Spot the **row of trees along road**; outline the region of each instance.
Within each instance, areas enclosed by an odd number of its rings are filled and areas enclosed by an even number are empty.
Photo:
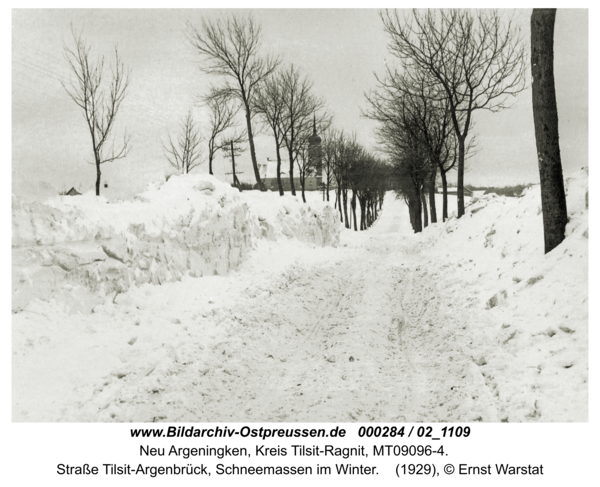
[[[259,188],[266,189],[261,178],[254,148],[254,121],[258,119],[261,130],[272,133],[275,145],[277,161],[276,171],[279,193],[283,195],[281,150],[286,150],[289,164],[287,170],[292,194],[297,195],[294,177],[296,170],[301,185],[302,197],[306,201],[304,192],[306,179],[315,173],[316,168],[308,152],[309,141],[314,125],[318,125],[320,131],[326,129],[331,123],[332,117],[325,108],[325,102],[314,94],[312,82],[294,65],[284,66],[279,58],[271,56],[261,57],[259,53],[261,42],[261,30],[252,17],[241,17],[234,15],[212,22],[204,19],[199,28],[188,24],[190,44],[201,56],[200,68],[205,73],[218,76],[223,85],[213,86],[203,100],[212,113],[211,126],[212,130],[208,145],[216,150],[223,147],[223,143],[216,143],[216,136],[233,126],[236,110],[243,110],[246,121],[246,132],[235,137],[237,143],[247,137],[256,181]],[[211,174],[212,170],[212,150],[209,154]]]
[[[318,132],[326,134],[323,146],[324,199],[329,200],[330,186],[336,181],[336,206],[346,227],[359,228],[356,212],[357,201],[360,208],[360,230],[365,229],[373,223],[382,204],[386,178],[389,174],[388,166],[365,151],[355,139],[331,128],[332,116],[325,107],[325,102],[314,94],[312,82],[293,64],[284,66],[278,57],[261,55],[261,28],[251,16],[230,15],[215,21],[203,19],[199,28],[189,23],[187,33],[189,44],[201,56],[200,70],[219,79],[219,84],[211,86],[207,94],[199,98],[208,109],[210,128],[207,139],[208,170],[212,175],[214,158],[219,150],[226,151],[244,141],[248,140],[255,178],[259,188],[264,189],[255,152],[253,121],[260,120],[260,129],[273,133],[277,158],[277,177],[279,192],[283,195],[281,150],[285,150],[289,164],[288,173],[292,195],[296,195],[294,175],[298,175],[304,202],[306,180],[318,170],[309,142]],[[128,153],[128,138],[121,149],[104,156],[103,151],[128,84],[129,74],[124,68],[115,49],[116,67],[108,97],[100,91],[103,61],[94,64],[89,55],[89,49],[80,36],[73,35],[76,47],[73,51],[65,45],[65,55],[78,81],[67,91],[84,111],[91,132],[98,173],[97,194],[100,186],[100,164],[123,157]],[[175,138],[168,134],[168,140],[163,144],[167,161],[176,169],[188,173],[203,163],[203,136],[190,111],[182,120],[179,135]],[[243,131],[237,130],[236,117],[242,111],[247,125]],[[106,107],[99,102],[107,99]]]
[[[262,42],[261,29],[252,17],[243,17],[232,15],[214,22],[203,19],[200,28],[188,23],[188,38],[191,45],[203,58],[200,68],[204,73],[222,78],[223,84],[212,89],[205,101],[209,103],[237,103],[245,116],[247,136],[254,173],[259,188],[264,189],[261,179],[255,149],[252,124],[254,95],[260,84],[273,74],[280,63],[279,57],[261,56],[259,52]]]
[[[477,109],[496,112],[507,107],[509,98],[517,95],[525,87],[525,46],[511,19],[504,19],[496,10],[431,10],[415,12],[403,18],[395,10],[380,13],[384,29],[389,36],[389,51],[400,61],[401,71],[388,67],[384,75],[377,78],[378,88],[367,95],[369,107],[363,114],[381,123],[377,135],[384,152],[392,162],[401,193],[407,201],[414,230],[418,232],[427,224],[427,192],[432,223],[438,221],[434,195],[436,176],[440,174],[443,190],[442,220],[448,217],[446,172],[457,168],[458,218],[464,215],[464,162],[475,145],[470,132]],[[294,162],[298,167],[304,201],[304,180],[315,171],[307,150],[310,133],[310,118],[319,112],[319,127],[321,132],[331,125],[331,117],[324,108],[324,102],[312,93],[312,83],[292,65],[282,70],[280,58],[260,55],[261,30],[252,17],[231,16],[212,22],[204,19],[199,29],[188,23],[188,38],[191,45],[202,57],[201,69],[208,74],[218,76],[224,84],[212,87],[203,100],[211,112],[211,131],[208,140],[209,173],[217,150],[247,138],[257,185],[263,189],[254,146],[252,118],[259,114],[264,125],[273,132],[276,147],[278,186],[282,195],[280,148],[285,147],[288,153],[290,184],[294,195]],[[531,19],[531,58],[533,77],[533,104],[544,221],[545,248],[548,253],[563,240],[567,217],[558,140],[558,123],[553,72],[553,37],[555,9],[534,9]],[[74,48],[64,46],[64,55],[76,79],[72,83],[63,85],[69,96],[83,111],[91,137],[97,176],[96,195],[100,192],[101,164],[125,157],[130,150],[129,139],[125,133],[120,149],[109,142],[117,113],[128,89],[130,72],[126,70],[115,48],[115,62],[107,90],[103,84],[104,58],[92,61],[89,46],[73,29]],[[323,146],[327,199],[331,182],[337,181],[336,205],[346,226],[350,226],[347,207],[348,191],[352,191],[351,207],[356,230],[355,201],[366,204],[364,221],[368,222],[383,184],[372,179],[389,177],[389,170],[342,133],[329,131]],[[199,130],[189,113],[182,123],[181,134],[175,143],[170,135],[165,150],[169,163],[187,173],[200,164],[201,150]],[[218,137],[235,125],[235,116],[241,109],[245,115],[246,131],[218,141]]]
[[[496,10],[429,10],[422,12],[414,10],[411,15],[401,17],[395,10],[380,13],[384,29],[389,37],[389,51],[400,62],[401,70],[388,67],[385,74],[377,79],[379,87],[366,96],[370,106],[365,115],[381,122],[378,135],[386,153],[391,157],[407,198],[415,231],[420,231],[422,224],[419,216],[411,214],[427,204],[423,193],[429,191],[432,221],[437,221],[434,196],[436,172],[440,172],[445,194],[445,176],[448,169],[457,167],[457,181],[458,218],[464,215],[464,176],[465,162],[473,143],[469,137],[474,115],[479,110],[498,111],[508,106],[508,99],[524,89],[525,69],[525,48],[518,32],[513,29],[512,19],[504,19]],[[446,203],[443,218],[448,218]]]
[[[253,109],[260,117],[264,125],[273,135],[276,150],[278,187],[280,194],[284,194],[281,178],[281,149],[285,148],[288,156],[290,185],[292,194],[296,195],[294,180],[295,162],[298,169],[298,175],[301,183],[303,200],[305,201],[304,186],[307,177],[311,175],[316,169],[311,163],[308,152],[309,140],[314,128],[318,125],[320,132],[331,124],[332,117],[325,109],[325,102],[312,93],[313,86],[307,77],[302,75],[294,65],[290,65],[287,69],[280,69],[260,86],[253,101]],[[319,120],[315,118],[319,112]]]
[[[432,223],[437,221],[435,202],[435,183],[438,172],[442,181],[443,195],[442,220],[448,217],[446,172],[457,168],[458,219],[464,215],[464,177],[465,161],[475,146],[471,131],[477,110],[499,111],[510,106],[507,102],[525,88],[526,46],[510,18],[505,18],[495,10],[429,10],[422,12],[414,10],[411,15],[401,17],[395,10],[380,13],[384,29],[389,37],[389,51],[400,62],[401,70],[387,66],[384,76],[377,76],[378,87],[366,95],[369,107],[363,114],[379,122],[377,135],[383,151],[392,161],[399,190],[407,202],[413,227],[417,233],[428,224],[426,193],[429,193],[429,207]],[[545,251],[549,252],[563,240],[567,217],[566,205],[558,139],[558,125],[553,70],[553,36],[556,9],[534,9],[531,18],[531,53],[533,108],[541,187],[544,225]]]
[[[388,181],[391,174],[391,167],[385,162],[369,153],[358,143],[354,134],[350,136],[333,128],[329,128],[324,134],[322,142],[323,182],[323,190],[329,202],[330,185],[335,182],[335,192],[336,198],[334,206],[340,212],[340,221],[344,223],[346,228],[354,228],[355,231],[364,230],[371,226],[378,217],[378,212],[382,207],[384,195],[388,187]],[[356,213],[357,201],[360,208],[360,226],[358,222]]]
[[[424,77],[410,77],[388,69],[384,78],[377,78],[379,88],[366,95],[369,105],[364,115],[379,122],[376,134],[382,150],[392,162],[398,193],[405,198],[414,230],[418,233],[428,223],[426,194],[429,194],[429,207],[432,224],[437,222],[437,211],[435,199],[437,175],[442,180],[443,196],[442,221],[448,219],[447,173],[456,167],[458,152],[458,141],[453,129],[448,104],[439,93],[436,101],[434,91],[437,86],[431,86]],[[465,152],[470,154],[474,144],[474,137],[469,142]]]

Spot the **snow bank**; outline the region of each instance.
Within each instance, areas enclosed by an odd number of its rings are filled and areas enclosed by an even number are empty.
[[[154,183],[147,190],[130,201],[112,201],[90,194],[75,197],[55,196],[42,202],[13,196],[13,311],[23,310],[33,298],[62,302],[68,312],[88,311],[111,295],[124,292],[131,286],[147,283],[160,284],[181,279],[184,274],[194,277],[226,274],[246,259],[257,238],[277,239],[288,237],[320,245],[337,245],[339,238],[339,225],[330,206],[314,204],[305,205],[290,197],[279,199],[268,197],[268,203],[262,202],[264,194],[246,196],[209,175],[185,175]]]
[[[543,229],[539,186],[531,188],[522,198],[510,198],[489,194],[472,200],[462,219],[450,218],[446,223],[430,225],[420,237],[432,247],[428,253],[438,269],[438,287],[445,289],[450,305],[468,309],[470,313],[463,320],[471,323],[473,361],[502,406],[498,419],[504,421],[587,421],[588,339],[588,198],[587,194],[588,168],[583,168],[566,181],[567,203],[569,218],[564,242],[548,254],[544,254]]]
[[[289,194],[281,196],[276,192],[249,191],[242,193],[250,207],[252,212],[259,220],[263,236],[271,240],[284,236],[308,243],[312,243],[322,246],[335,246],[339,245],[340,227],[336,212],[330,204],[313,198],[308,199],[307,203],[303,203],[300,196],[293,196]],[[311,196],[318,194],[314,192]]]

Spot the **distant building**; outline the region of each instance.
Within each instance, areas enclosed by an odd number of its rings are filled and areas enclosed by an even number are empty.
[[[457,195],[457,187],[453,187],[449,186],[447,188],[447,194],[450,195]],[[466,186],[464,186],[463,191],[464,191],[464,195],[467,196],[472,197],[474,192]],[[438,186],[437,191],[439,193],[443,193],[443,188]]]
[[[73,196],[77,195],[81,195],[73,186],[69,191],[64,194],[66,195]]]
[[[305,179],[305,191],[309,191],[318,190],[322,182],[322,156],[321,139],[316,132],[316,119],[313,122],[313,133],[309,139],[309,151],[310,165],[316,168],[314,175],[310,176]],[[277,179],[277,160],[273,159],[267,158],[267,162],[259,164],[259,168],[261,179],[264,183],[266,188],[273,191],[279,191]],[[282,185],[284,191],[291,191],[291,187],[289,175],[289,160],[282,158],[280,174]],[[299,177],[294,177],[294,186],[297,191],[301,191],[301,183]],[[297,174],[298,168],[294,166],[294,174]]]

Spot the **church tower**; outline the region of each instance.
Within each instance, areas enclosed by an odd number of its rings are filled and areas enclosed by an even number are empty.
[[[316,128],[316,115],[313,118],[313,134],[309,138],[309,160],[312,167],[316,168],[315,175],[317,182],[317,188],[321,187],[322,179],[322,157],[321,138],[317,135]]]

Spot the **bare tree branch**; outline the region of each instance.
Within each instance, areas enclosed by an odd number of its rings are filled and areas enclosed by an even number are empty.
[[[464,215],[464,168],[466,140],[472,125],[473,113],[477,110],[488,110],[494,112],[510,107],[507,101],[525,88],[525,47],[519,32],[514,29],[510,18],[505,21],[496,10],[485,10],[473,12],[468,10],[428,10],[423,13],[414,10],[410,18],[401,19],[396,11],[380,13],[386,33],[390,36],[389,51],[400,59],[409,77],[425,76],[431,83],[440,85],[448,101],[452,123],[458,140],[458,217]],[[439,94],[427,96],[439,99]]]
[[[96,168],[96,195],[100,195],[101,164],[126,157],[130,149],[129,137],[125,132],[121,148],[115,148],[114,141],[110,143],[110,149],[106,149],[118,111],[124,99],[129,83],[130,70],[125,69],[124,65],[120,59],[117,49],[115,47],[115,65],[111,67],[111,80],[107,90],[103,85],[104,57],[99,58],[95,63],[89,59],[91,49],[84,41],[81,34],[76,34],[72,26],[72,33],[74,44],[74,48],[65,45],[63,49],[64,57],[75,77],[70,83],[61,82],[69,97],[82,109],[92,140],[93,151]]]
[[[188,22],[188,39],[191,45],[202,57],[204,61],[200,68],[205,73],[226,78],[226,82],[223,88],[225,96],[237,98],[245,110],[248,140],[256,181],[262,187],[255,151],[252,124],[252,100],[257,86],[274,72],[280,62],[278,58],[268,56],[260,57],[259,52],[262,41],[260,27],[251,16],[243,17],[234,14],[214,22],[209,20],[203,19],[199,29]]]
[[[318,114],[317,124],[322,132],[330,125],[332,116],[324,109],[325,105],[324,101],[318,98],[311,93],[313,85],[306,76],[302,76],[296,67],[291,64],[288,69],[281,72],[276,81],[280,86],[283,104],[279,131],[282,135],[284,143],[288,151],[290,168],[289,174],[292,194],[296,194],[293,178],[294,170],[294,163],[297,152],[301,149],[304,140],[309,136],[312,129],[313,118]]]
[[[234,105],[234,97],[231,91],[226,88],[218,88],[212,87],[208,95],[203,98],[205,105],[210,109],[210,134],[208,140],[208,145],[209,173],[213,175],[213,163],[216,152],[224,148],[222,144],[216,141],[227,130],[236,126],[235,119],[240,107]],[[237,132],[228,138],[233,140],[234,144],[238,144],[247,139],[245,132],[237,133]]]
[[[173,141],[170,134],[168,136],[168,145],[163,144],[165,155],[170,165],[184,174],[188,174],[192,169],[201,165],[205,161],[201,161],[202,151],[201,143],[203,139],[198,128],[193,119],[191,112],[190,110],[187,115],[182,121],[181,126],[181,130],[176,142]]]

